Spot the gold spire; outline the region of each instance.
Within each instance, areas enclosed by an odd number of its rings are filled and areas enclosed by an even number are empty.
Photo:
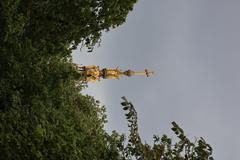
[[[144,72],[136,72],[131,70],[127,70],[123,72],[117,67],[116,69],[106,68],[100,70],[99,66],[93,66],[95,65],[89,66],[80,66],[76,64],[73,64],[81,75],[82,73],[82,77],[83,75],[85,81],[90,82],[100,81],[101,78],[106,79],[119,79],[122,75],[129,76],[129,77],[135,75],[144,75],[148,77],[154,74],[154,72],[150,71],[149,72],[146,68]]]

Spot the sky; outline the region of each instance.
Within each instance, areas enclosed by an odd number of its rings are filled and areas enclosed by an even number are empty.
[[[89,87],[82,92],[85,94],[89,94],[100,100],[102,105],[106,105],[108,118],[108,122],[105,127],[109,131],[116,130],[122,133],[127,133],[127,123],[120,105],[122,95],[126,96],[128,100],[133,103],[138,113],[139,128],[142,140],[151,144],[153,134],[167,134],[173,137],[171,129],[171,122],[176,121],[184,130],[190,138],[199,137],[204,137],[207,142],[213,146],[215,159],[220,160],[238,160],[240,145],[240,129],[239,125],[240,117],[240,62],[240,22],[239,18],[240,12],[240,1],[236,0],[139,0],[123,25],[115,29],[103,34],[101,45],[95,48],[92,53],[88,53],[83,49],[77,49],[73,54],[73,59],[75,63],[86,65],[97,65],[103,68],[114,68],[118,67],[123,70],[130,69],[143,72],[145,68],[155,71],[155,75],[151,77],[124,77],[119,80],[105,80],[95,83],[89,83]]]

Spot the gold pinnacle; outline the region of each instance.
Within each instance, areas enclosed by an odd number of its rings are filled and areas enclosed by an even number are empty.
[[[129,77],[135,75],[145,75],[148,77],[154,74],[154,72],[146,69],[145,70],[144,72],[136,72],[131,70],[127,70],[123,72],[117,68],[116,69],[106,68],[100,69],[99,66],[93,66],[95,65],[89,66],[80,66],[76,64],[73,64],[76,68],[80,74],[82,74],[85,80],[85,81],[90,82],[100,81],[101,78],[106,79],[119,79],[122,75],[129,76]]]

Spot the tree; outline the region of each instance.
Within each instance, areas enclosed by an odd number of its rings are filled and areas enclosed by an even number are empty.
[[[115,159],[108,150],[107,141],[108,135],[103,128],[105,118],[104,109],[99,106],[92,97],[84,96],[79,93],[85,84],[78,83],[81,77],[72,66],[70,56],[71,50],[81,42],[90,49],[99,41],[102,31],[111,29],[123,23],[128,13],[132,8],[136,0],[127,1],[107,0],[75,0],[71,1],[65,0],[61,1],[53,0],[49,1],[45,0],[41,1],[33,0],[2,0],[0,3],[0,52],[1,56],[0,61],[0,117],[1,121],[0,126],[0,159],[108,159],[109,156]]]
[[[0,159],[82,159],[100,159],[105,153],[106,144],[105,139],[105,132],[103,129],[103,123],[101,119],[102,108],[97,108],[93,99],[89,97],[80,96],[74,97],[71,94],[72,101],[65,101],[64,106],[58,106],[59,108],[52,107],[50,103],[47,105],[42,102],[42,99],[35,99],[31,106],[21,106],[5,110],[0,112],[0,118],[1,122],[0,127]]]
[[[102,31],[117,27],[125,21],[127,15],[132,9],[137,0],[71,0],[73,1],[65,0],[50,0],[52,1],[44,0],[40,1],[36,0],[17,0],[19,1],[11,0],[4,0],[0,2],[1,18],[1,25],[2,40],[7,41],[14,41],[19,38],[27,38],[31,40],[34,47],[40,49],[44,46],[48,48],[49,54],[57,54],[68,55],[71,53],[66,51],[70,48],[75,48],[80,43],[84,43],[90,50],[100,39]],[[64,53],[62,50],[67,47]]]
[[[127,145],[126,145],[124,149],[124,138],[120,138],[123,140],[119,142],[120,146],[119,151],[121,152],[125,159],[149,160],[213,160],[212,153],[212,149],[210,145],[206,143],[206,142],[202,137],[195,142],[191,142],[184,133],[183,129],[179,127],[179,126],[176,122],[172,122],[172,129],[179,140],[178,142],[174,143],[172,141],[166,134],[161,137],[153,135],[154,141],[153,147],[148,144],[143,144],[139,135],[138,129],[137,118],[137,113],[132,103],[128,101],[124,96],[122,104],[124,110],[128,112],[124,115],[126,115],[126,119],[128,120],[128,124],[130,133]],[[120,137],[122,136],[117,136]]]
[[[75,83],[79,79],[79,75],[70,64],[60,57],[56,56],[49,59],[39,56],[31,48],[30,41],[26,46],[17,52],[10,52],[7,56],[9,61],[5,62],[1,60],[1,67],[2,71],[0,85],[0,159],[91,159],[101,159],[102,155],[106,152],[105,132],[103,128],[105,120],[104,109],[100,107],[92,97],[88,96],[84,96],[79,93],[83,85]]]

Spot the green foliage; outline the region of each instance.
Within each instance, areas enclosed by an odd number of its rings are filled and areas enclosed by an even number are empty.
[[[1,122],[0,127],[0,159],[99,159],[105,153],[104,149],[105,143],[105,133],[103,129],[103,122],[99,119],[101,112],[101,108],[97,108],[94,104],[93,99],[89,97],[77,96],[76,95],[70,104],[67,103],[60,108],[56,108],[46,105],[40,100],[35,100],[31,107],[27,106],[24,106],[8,109],[0,113],[0,118]]]
[[[33,46],[40,49],[43,46],[47,47],[50,54],[60,54],[63,56],[70,56],[69,48],[75,48],[79,43],[83,43],[85,45],[91,50],[95,44],[99,42],[103,30],[109,31],[109,29],[114,28],[122,24],[125,20],[127,15],[132,9],[137,0],[107,0],[63,0],[40,0],[42,1],[34,0],[2,0],[0,3],[1,19],[0,19],[2,26],[1,25],[2,40],[13,42],[20,38],[27,38],[32,40]],[[59,50],[63,50],[66,45],[67,49],[63,52],[58,52]]]
[[[97,102],[91,97],[79,94],[83,85],[75,83],[81,77],[68,61],[68,59],[56,55],[49,57],[44,55],[45,50],[39,50],[33,47],[31,41],[27,39],[14,47],[10,44],[1,47],[0,72],[1,70],[0,90],[0,159],[92,159],[100,159],[105,155],[107,147],[106,134],[103,128],[105,121],[104,108],[101,108]]]
[[[148,160],[205,160],[213,160],[212,153],[212,149],[210,145],[206,143],[202,137],[195,142],[191,142],[186,136],[182,128],[180,128],[176,122],[172,122],[173,127],[171,128],[180,141],[173,143],[172,141],[166,134],[161,137],[154,135],[154,142],[153,147],[147,144],[143,144],[139,135],[137,121],[137,113],[132,103],[127,101],[127,100],[124,96],[122,104],[124,110],[128,112],[124,115],[126,115],[126,119],[128,120],[129,131],[130,131],[128,142],[126,147],[124,150],[126,159]]]
[[[101,107],[92,97],[80,95],[80,91],[85,86],[78,80],[82,78],[71,65],[71,50],[81,43],[86,46],[91,50],[94,45],[99,42],[102,31],[116,27],[124,22],[128,13],[132,8],[136,0],[127,1],[107,0],[74,0],[70,1],[66,0],[44,0],[40,1],[34,0],[0,0],[0,74],[0,159],[106,159],[118,157],[118,152],[114,151],[112,143],[115,142],[115,137],[107,134],[103,128],[106,121],[105,109]]]

